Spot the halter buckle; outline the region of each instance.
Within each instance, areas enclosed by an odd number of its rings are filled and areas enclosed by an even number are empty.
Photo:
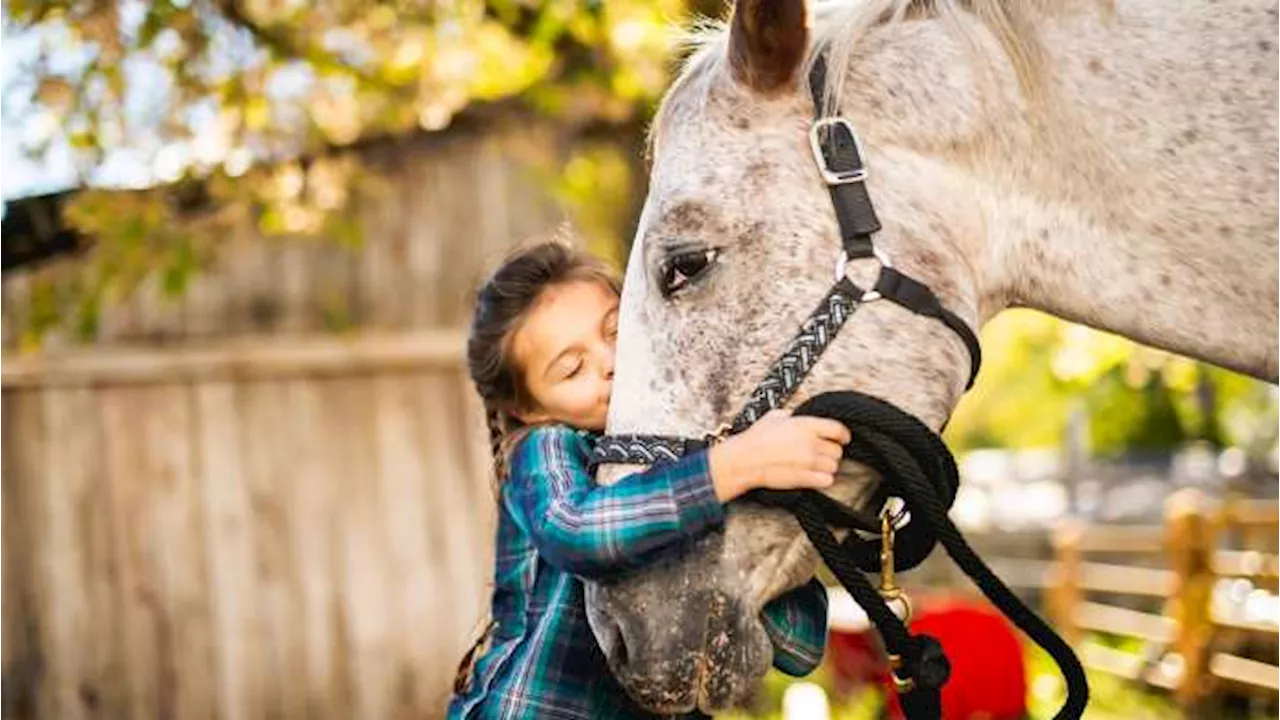
[[[818,169],[827,185],[840,185],[865,181],[868,175],[868,171],[863,160],[863,152],[860,140],[851,123],[843,117],[836,116],[819,118],[812,123],[809,134],[810,145]],[[845,170],[832,169],[823,148],[822,131],[832,132],[837,128],[841,128],[848,133],[853,142],[856,153],[857,167]]]

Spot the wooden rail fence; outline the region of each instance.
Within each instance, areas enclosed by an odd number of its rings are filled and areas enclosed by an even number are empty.
[[[1214,508],[1202,494],[1186,489],[1168,498],[1163,526],[1137,527],[1086,525],[1072,521],[1057,528],[1053,536],[1055,559],[1046,585],[1047,607],[1058,628],[1076,645],[1086,666],[1170,690],[1184,706],[1194,707],[1221,689],[1232,687],[1275,696],[1280,689],[1280,669],[1276,665],[1277,626],[1272,622],[1244,621],[1215,602],[1215,586],[1223,579],[1236,579],[1259,592],[1275,594],[1277,586],[1277,505],[1273,502],[1229,500]],[[1084,637],[1087,632],[1138,640],[1144,650],[1138,654],[1118,650]],[[1269,662],[1235,652],[1246,646],[1267,648]]]

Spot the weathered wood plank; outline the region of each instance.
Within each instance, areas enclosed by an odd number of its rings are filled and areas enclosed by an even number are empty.
[[[31,539],[40,552],[40,573],[36,585],[44,623],[48,673],[45,686],[48,711],[41,714],[64,719],[91,716],[99,692],[106,691],[111,678],[100,675],[114,640],[110,635],[110,626],[95,627],[93,601],[106,600],[108,622],[111,607],[109,581],[104,595],[95,595],[95,563],[110,560],[104,552],[95,557],[95,544],[104,542],[110,547],[109,515],[98,511],[107,504],[107,483],[101,471],[103,456],[96,400],[92,391],[85,389],[41,391],[45,427],[48,437],[57,439],[44,446],[42,481],[32,487],[40,496],[36,537]],[[95,642],[85,642],[96,635]]]
[[[341,431],[362,432],[341,415],[327,415],[324,397],[329,391],[329,383],[303,378],[283,384],[292,421],[279,439],[279,451],[293,460],[288,473],[279,479],[283,492],[288,494],[289,525],[293,539],[291,545],[298,574],[300,601],[295,613],[303,637],[308,718],[355,718],[351,698],[353,690],[340,601],[343,589],[339,556],[341,552],[342,505],[347,499],[338,493],[345,482],[359,487],[363,478],[343,478],[343,469],[332,461],[348,440],[337,436]],[[329,434],[330,426],[338,426],[334,434]]]
[[[438,510],[431,500],[430,486],[437,482],[434,460],[422,453],[424,435],[423,414],[438,412],[448,412],[448,408],[433,408],[418,394],[419,381],[411,376],[398,375],[373,378],[373,388],[377,411],[376,438],[377,463],[384,493],[381,509],[389,544],[388,562],[396,582],[394,608],[401,626],[420,630],[400,634],[395,673],[396,717],[412,718],[440,710],[439,698],[430,686],[449,674],[451,663],[437,651],[431,636],[453,611],[439,590],[453,581],[444,571],[438,552],[432,552],[442,538]]]
[[[467,522],[455,500],[459,496],[458,479],[447,462],[447,439],[441,435],[449,411],[439,393],[445,379],[420,376],[412,379],[411,402],[423,410],[418,418],[417,451],[422,461],[429,466],[429,474],[422,479],[423,503],[432,518],[424,527],[428,561],[422,570],[426,574],[432,604],[443,609],[438,617],[449,617],[448,623],[436,622],[426,626],[430,630],[414,639],[420,651],[432,659],[419,692],[424,695],[428,708],[442,708],[447,701],[452,674],[463,648],[488,608],[469,601],[458,589],[459,585],[472,580],[462,580],[457,574],[459,567],[470,579],[471,565],[466,557],[458,557],[466,552],[464,539],[458,537],[459,526]]]
[[[263,237],[246,227],[236,232],[229,246],[232,251],[226,254],[223,266],[225,270],[222,279],[227,288],[227,302],[222,323],[222,334],[227,335],[243,335],[264,329],[277,327],[281,316],[281,302],[278,282],[279,238]]]
[[[112,492],[112,510],[119,521],[115,526],[126,667],[129,680],[131,713],[136,717],[211,717],[214,706],[214,691],[211,681],[214,645],[204,567],[203,534],[190,531],[200,526],[200,495],[193,462],[191,439],[193,428],[189,393],[183,386],[102,390],[104,443]]]
[[[33,530],[38,518],[39,498],[36,493],[40,478],[45,437],[41,397],[35,390],[4,390],[2,411],[3,451],[0,455],[3,465],[2,484],[3,500],[0,504],[3,540],[3,694],[0,701],[4,718],[40,717],[39,698],[41,691],[45,650],[41,636],[41,614],[37,599],[39,547]]]
[[[467,503],[469,508],[470,552],[472,558],[479,557],[479,562],[474,562],[473,599],[487,605],[490,595],[485,587],[491,579],[497,511],[496,485],[492,477],[492,459],[482,405],[465,371],[459,369],[438,374],[442,387],[441,395],[448,399],[450,423],[449,445],[457,454],[458,479],[467,491]]]
[[[500,137],[488,135],[470,155],[475,179],[472,191],[480,198],[496,198],[495,202],[487,204],[482,212],[476,213],[475,259],[470,265],[471,271],[459,279],[463,284],[463,292],[457,296],[463,301],[463,311],[467,313],[472,293],[467,291],[478,286],[486,270],[494,266],[509,248],[528,238],[511,237],[511,213],[522,211],[527,203],[523,197],[508,194],[511,159],[504,152],[504,140]]]
[[[171,642],[167,635],[167,619],[159,616],[159,593],[149,557],[150,535],[147,525],[147,497],[150,485],[155,481],[137,425],[149,410],[145,394],[122,388],[107,388],[100,391],[106,469],[110,490],[110,501],[106,508],[118,521],[114,524],[113,563],[117,570],[115,601],[121,641],[121,677],[116,680],[125,690],[129,718],[160,718],[164,711],[173,712],[169,693],[171,678],[165,676],[172,659],[166,655]]]
[[[374,435],[376,431],[373,398],[367,381],[342,379],[326,381],[322,414],[325,422],[324,438],[335,477],[340,531],[338,559],[342,581],[342,605],[353,690],[352,717],[391,717],[399,626],[390,599],[393,595],[388,558],[389,550],[381,504],[385,501],[376,460]]]
[[[356,292],[364,326],[374,328],[407,327],[408,315],[405,301],[413,281],[406,273],[407,268],[405,242],[405,211],[388,182],[383,192],[366,200],[361,217],[364,230],[364,242],[356,262]]]
[[[451,622],[436,627],[435,651],[447,665],[456,662],[488,612],[491,592],[493,530],[497,504],[489,488],[487,475],[475,475],[472,471],[477,439],[468,432],[475,426],[467,418],[466,407],[460,400],[470,388],[459,388],[459,376],[443,374],[422,377],[419,382],[419,402],[434,411],[423,415],[422,453],[433,462],[429,502],[436,511],[432,541],[432,554],[444,560],[438,571],[451,580],[441,599],[451,607]],[[448,696],[451,671],[436,679],[429,689],[434,695],[429,701],[438,706]]]
[[[323,327],[319,314],[322,305],[318,302],[316,285],[313,281],[312,272],[320,263],[322,253],[336,251],[329,243],[310,239],[293,239],[279,242],[274,249],[279,257],[280,330],[289,334],[302,333],[314,328]]]
[[[172,384],[155,388],[148,393],[151,407],[146,416],[146,449],[155,471],[149,522],[155,571],[160,577],[161,611],[169,620],[174,682],[173,693],[174,717],[195,720],[214,717],[216,691],[213,676],[215,638],[213,634],[210,604],[213,599],[208,592],[205,535],[195,530],[201,526],[203,495],[197,463],[195,399],[187,385]]]
[[[409,326],[417,328],[443,325],[440,307],[439,287],[444,270],[445,257],[449,250],[451,229],[434,221],[442,209],[443,189],[431,182],[436,170],[429,165],[416,164],[406,169],[406,181],[400,185],[400,195],[404,219],[407,272],[410,279],[408,287],[402,289],[409,302]]]
[[[263,688],[262,713],[267,718],[306,718],[308,706],[304,630],[297,621],[302,595],[294,545],[297,534],[292,522],[290,483],[298,482],[294,469],[297,458],[291,439],[290,425],[296,420],[289,406],[289,396],[283,384],[275,381],[243,383],[238,389],[239,441],[251,512],[251,535],[253,539],[257,587],[255,598],[261,619],[262,666]]]
[[[439,322],[447,326],[465,326],[471,310],[475,277],[479,274],[483,236],[483,217],[490,209],[481,210],[470,202],[477,180],[475,146],[456,143],[444,144],[441,149],[441,162],[432,165],[433,177],[430,181],[437,190],[440,213],[434,220],[456,237],[467,239],[463,242],[450,243],[443,251],[448,270],[440,278],[436,289],[438,294]]]
[[[200,384],[193,389],[197,431],[193,438],[198,445],[198,468],[202,498],[202,514],[199,529],[203,532],[207,583],[212,600],[211,617],[216,643],[213,662],[213,681],[219,717],[229,720],[247,720],[265,717],[263,687],[266,681],[263,638],[265,621],[259,607],[252,499],[244,466],[243,447],[239,435],[240,414],[236,399],[236,385],[217,381]]]
[[[227,284],[222,281],[222,275],[225,271],[221,257],[216,257],[209,261],[208,266],[193,274],[188,280],[188,285],[181,297],[184,341],[203,341],[223,334],[223,319],[226,315],[229,300]]]

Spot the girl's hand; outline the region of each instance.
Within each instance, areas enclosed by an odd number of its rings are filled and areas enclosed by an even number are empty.
[[[712,447],[708,458],[714,489],[721,502],[727,502],[755,488],[787,489],[808,488],[825,488],[831,485],[843,454],[843,446],[852,439],[844,424],[829,419],[812,417],[794,417],[787,410],[772,410],[746,430]]]

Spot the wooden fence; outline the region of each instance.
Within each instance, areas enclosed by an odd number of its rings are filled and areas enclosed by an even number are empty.
[[[1004,582],[1033,607],[1039,606],[1058,630],[1076,647],[1085,666],[1173,693],[1184,707],[1203,709],[1225,691],[1243,692],[1274,706],[1280,691],[1280,669],[1277,665],[1278,624],[1241,619],[1213,599],[1219,581],[1241,581],[1243,589],[1269,594],[1274,603],[1280,569],[1277,547],[1280,511],[1275,501],[1231,499],[1216,504],[1195,490],[1183,490],[1169,497],[1162,526],[1090,524],[1068,520],[1052,530],[970,533],[967,540]],[[977,588],[938,551],[901,580],[911,593],[926,597],[941,590],[979,595]],[[853,620],[838,628],[846,631],[865,632],[865,619],[855,612]],[[1138,652],[1116,648],[1122,644],[1141,647]]]
[[[1277,624],[1240,619],[1214,600],[1216,584],[1223,579],[1234,579],[1273,596],[1277,589],[1277,505],[1273,502],[1230,500],[1215,507],[1196,491],[1178,492],[1167,501],[1164,526],[1146,527],[1064,524],[1054,533],[1055,559],[1048,585],[1048,608],[1058,628],[1076,645],[1086,666],[1172,691],[1182,705],[1195,708],[1222,689],[1241,689],[1275,698],[1280,688],[1280,668],[1276,667]],[[1086,633],[1137,640],[1143,649],[1138,653],[1121,651],[1087,637]],[[1238,654],[1246,649],[1255,650],[1255,657]]]
[[[494,514],[482,420],[464,377],[461,332],[418,331],[399,335],[318,338],[160,350],[104,349],[5,359],[3,370],[3,705],[5,718],[420,718],[441,716],[453,667],[487,604]]]

